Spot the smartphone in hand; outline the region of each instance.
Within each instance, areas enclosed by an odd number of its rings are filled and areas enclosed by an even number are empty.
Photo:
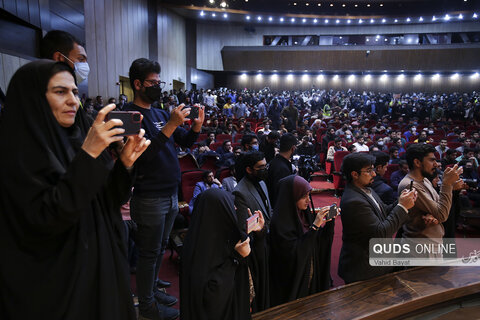
[[[199,114],[199,107],[195,106],[191,106],[189,115],[186,118],[193,120],[197,118],[198,118]]]
[[[251,216],[252,217],[247,218],[246,223],[246,231],[248,235],[250,233],[258,226],[259,222],[259,214],[257,213]]]
[[[136,111],[112,111],[106,115],[105,120],[106,121],[113,119],[120,119],[123,123],[123,125],[119,127],[125,129],[125,132],[120,136],[124,136],[137,135],[140,131],[141,127],[141,123],[142,117],[140,112]],[[119,128],[118,126],[114,128]]]
[[[329,211],[325,217],[326,220],[330,220],[336,217],[337,213],[337,206],[336,204],[332,204],[330,207]]]

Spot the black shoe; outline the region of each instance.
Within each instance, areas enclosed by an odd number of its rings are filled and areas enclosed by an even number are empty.
[[[168,288],[172,285],[171,284],[170,282],[159,279],[157,279],[156,284],[157,287],[160,288]]]
[[[156,301],[160,304],[164,305],[168,307],[175,305],[178,301],[178,299],[173,296],[163,292],[163,291],[156,290],[154,294],[154,297]]]
[[[148,310],[140,310],[138,320],[173,320],[178,318],[180,313],[177,309],[172,308],[154,303],[153,303]]]

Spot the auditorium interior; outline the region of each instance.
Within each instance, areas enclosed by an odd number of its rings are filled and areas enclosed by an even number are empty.
[[[213,172],[216,179],[221,180],[232,175],[231,167],[219,164],[226,141],[241,152],[245,147],[241,136],[257,134],[261,149],[267,138],[267,127],[298,136],[298,149],[304,139],[313,149],[307,172],[314,207],[340,205],[346,183],[341,171],[342,158],[349,153],[360,137],[349,137],[345,130],[362,132],[367,150],[385,153],[389,158],[383,178],[389,186],[391,174],[401,170],[407,147],[417,143],[429,143],[435,147],[453,149],[456,160],[473,166],[477,174],[469,180],[470,190],[460,191],[467,204],[454,210],[452,238],[471,239],[480,237],[480,185],[474,178],[480,174],[480,24],[480,0],[0,0],[0,89],[5,96],[11,78],[21,66],[40,58],[40,41],[50,30],[63,30],[74,36],[86,50],[90,72],[86,80],[78,84],[82,105],[94,114],[108,102],[133,101],[134,91],[129,80],[129,67],[135,59],[146,58],[158,62],[161,67],[160,79],[166,83],[158,107],[166,109],[189,98],[192,103],[206,104],[205,95],[215,94],[214,104],[207,107],[204,126],[194,146],[189,149],[177,148],[182,181],[179,186],[179,211],[163,261],[160,277],[172,285],[165,290],[180,301],[173,308],[180,309],[181,251],[191,217],[188,206],[197,183],[203,181],[206,170]],[[330,289],[252,313],[252,319],[476,319],[480,316],[480,264],[457,266],[424,266],[407,268],[366,280],[346,284],[338,274],[342,243],[342,222],[338,217],[335,222],[330,263]],[[293,130],[284,121],[279,128],[261,116],[257,107],[264,97],[270,103],[277,98],[283,108],[291,98],[299,110]],[[247,111],[224,113],[228,99],[241,97],[246,104]],[[137,304],[135,266],[133,262],[130,276],[133,301]],[[436,149],[435,156],[445,170],[457,162],[443,162],[446,155]],[[121,208],[123,216],[129,216],[129,204]],[[345,149],[335,149],[336,138]],[[327,159],[330,148],[338,154]],[[440,116],[432,106],[443,109]],[[228,124],[232,124],[234,133],[228,130]],[[328,136],[332,126],[336,134]],[[480,259],[480,248],[474,257]]]

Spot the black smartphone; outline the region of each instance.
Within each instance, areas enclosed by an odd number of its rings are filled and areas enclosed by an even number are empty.
[[[409,188],[409,191],[412,191],[413,189],[413,182],[415,181],[411,180]]]
[[[126,130],[121,136],[125,136],[136,135],[140,132],[141,126],[141,113],[137,111],[112,111],[106,115],[105,120],[106,121],[113,119],[117,119],[121,120],[124,124],[120,127]]]
[[[330,220],[336,217],[337,213],[337,206],[336,204],[332,204],[330,207],[329,211],[326,216],[325,218],[326,220]]]
[[[197,118],[198,118],[199,114],[199,107],[195,106],[192,106],[190,112],[190,114],[186,117],[189,119],[193,120]]]

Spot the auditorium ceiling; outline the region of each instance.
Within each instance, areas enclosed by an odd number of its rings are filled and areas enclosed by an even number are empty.
[[[474,0],[370,0],[366,1],[362,0],[334,0],[326,1],[294,0],[163,0],[162,3],[172,7],[195,11],[202,10],[217,9],[234,13],[256,13],[284,15],[288,14],[293,15],[345,16],[382,16],[437,15],[442,15],[448,13],[457,13],[478,11],[480,7],[480,0]],[[183,10],[183,15],[189,15],[187,11]]]

